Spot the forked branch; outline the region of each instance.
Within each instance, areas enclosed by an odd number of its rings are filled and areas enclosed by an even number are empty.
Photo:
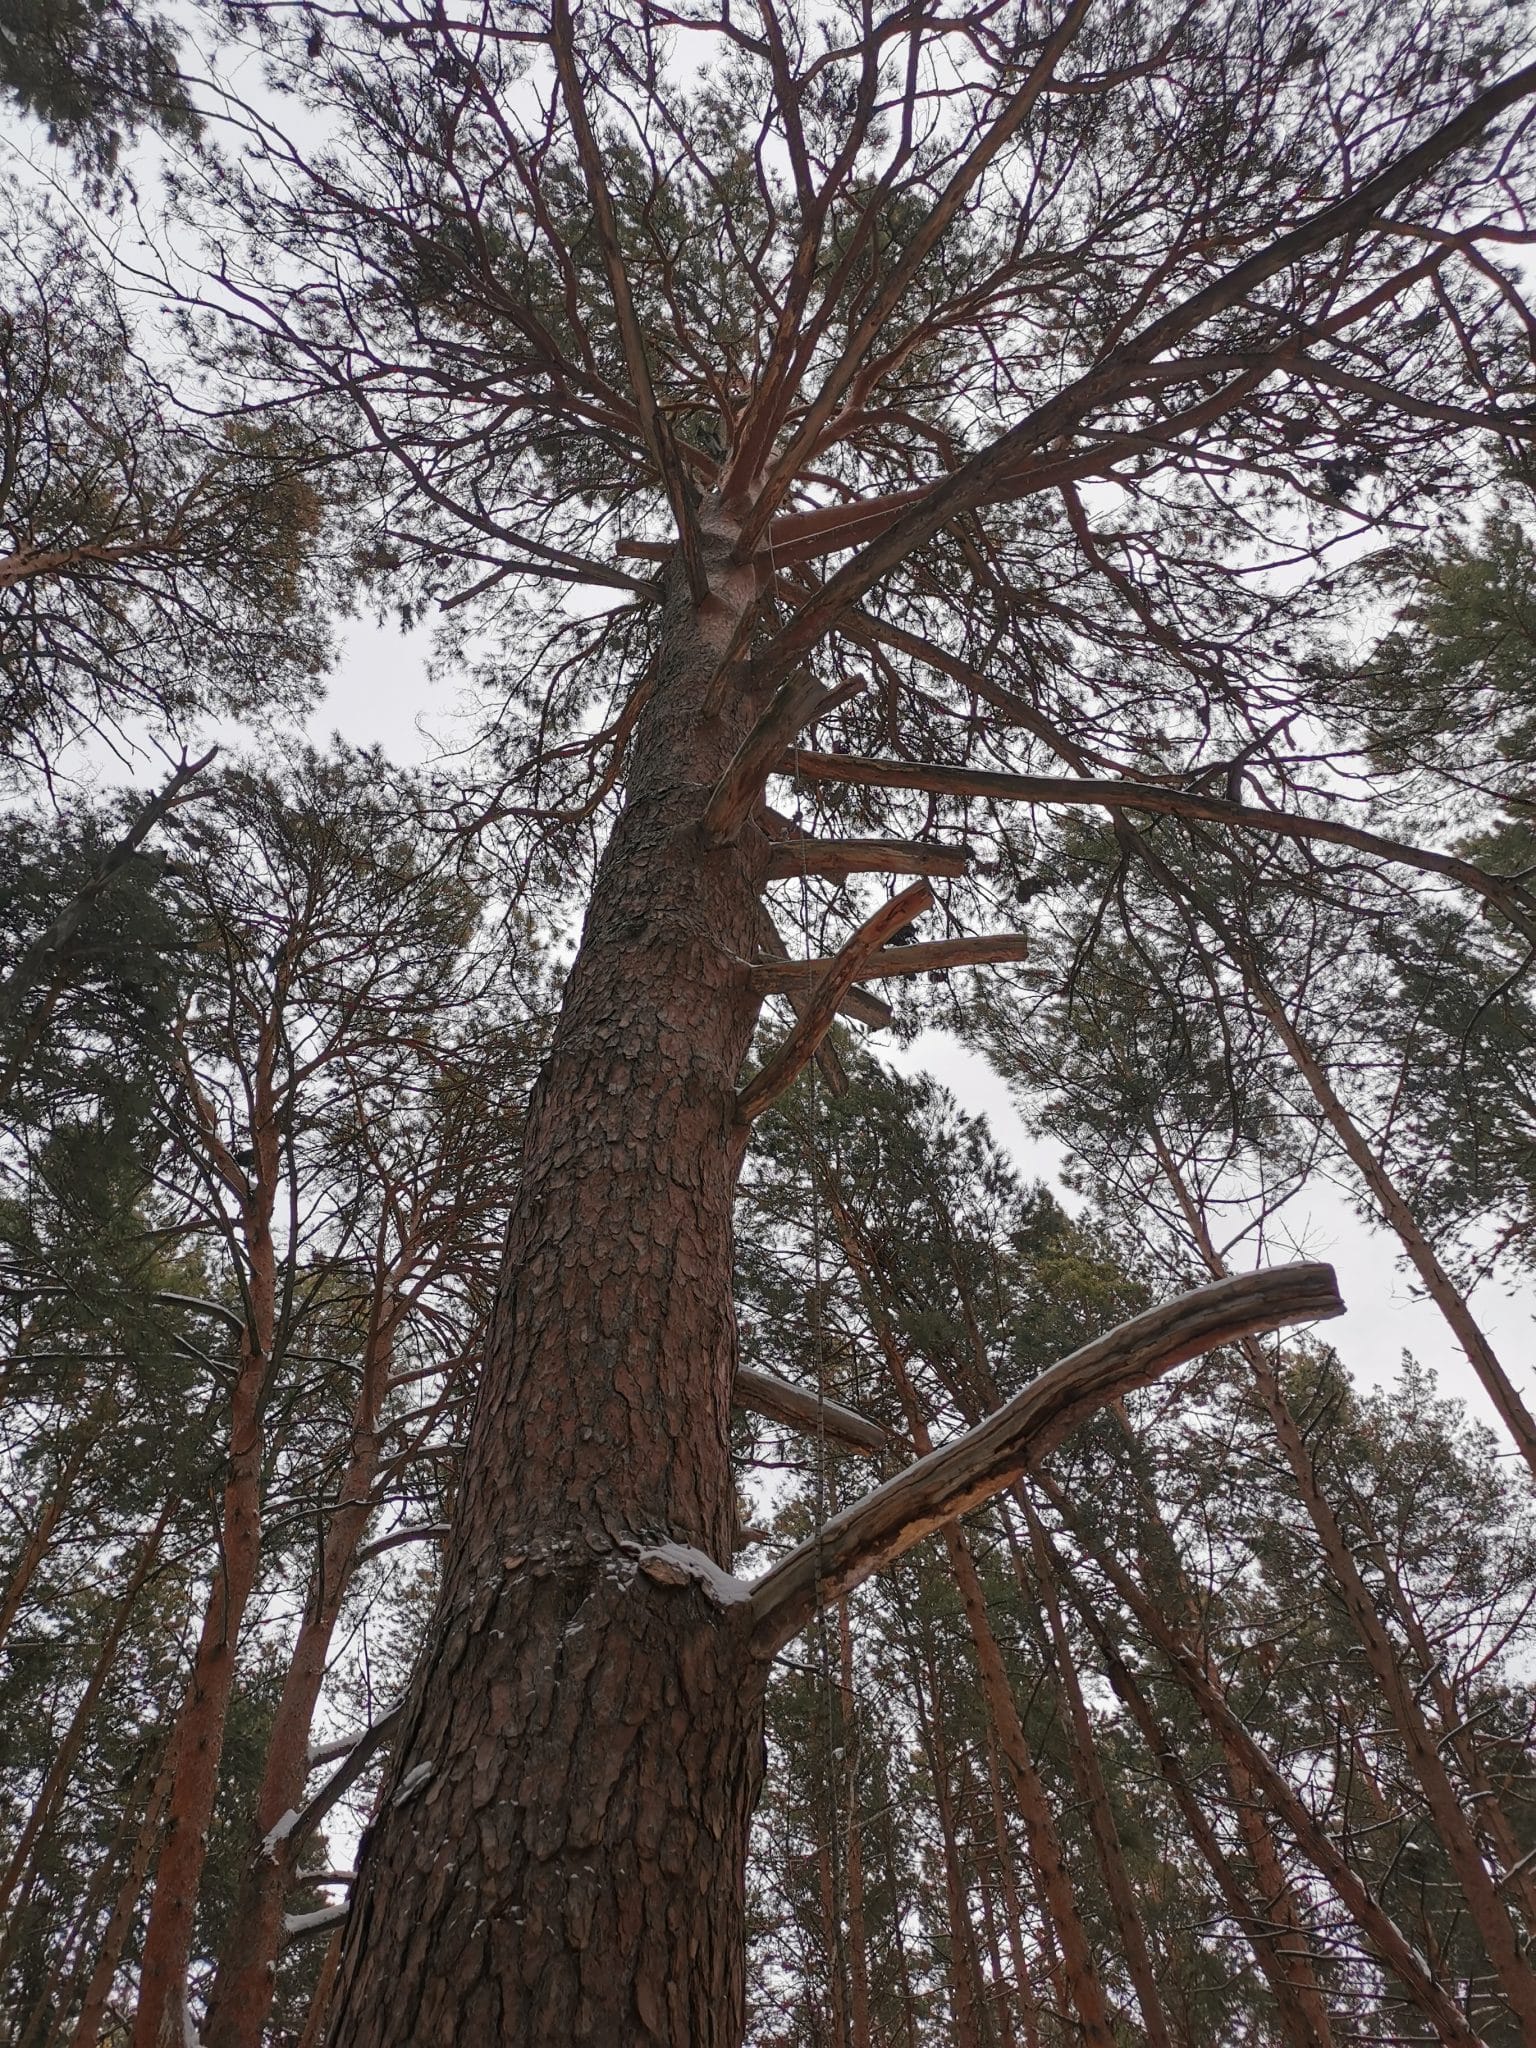
[[[781,685],[742,742],[708,800],[701,821],[701,838],[706,848],[717,848],[735,842],[761,796],[767,778],[798,734],[820,714],[863,689],[862,682],[829,689],[811,676],[791,677]]]
[[[872,917],[865,921],[826,968],[804,1002],[795,1025],[779,1049],[737,1093],[737,1119],[749,1123],[786,1089],[813,1055],[832,1024],[845,994],[888,940],[934,903],[933,891],[927,881],[919,881],[886,902]]]
[[[1332,1266],[1307,1262],[1230,1279],[1187,1293],[1109,1332],[1047,1371],[977,1427],[913,1465],[839,1514],[754,1584],[748,1620],[758,1654],[771,1657],[803,1628],[821,1606],[845,1594],[931,1533],[969,1511],[1021,1476],[1077,1423],[1098,1408],[1155,1379],[1185,1360],[1235,1338],[1343,1313]]]

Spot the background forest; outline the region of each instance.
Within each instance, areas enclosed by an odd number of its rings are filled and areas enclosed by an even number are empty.
[[[1536,1442],[1529,1333],[1497,1350],[1478,1304],[1536,1283],[1536,312],[1528,302],[1530,19],[1515,7],[1291,4],[756,8],[265,4],[152,15],[115,0],[24,0],[0,24],[0,1687],[0,2041],[7,2048],[318,2045],[331,2021],[359,1841],[411,1792],[400,1706],[434,1621],[530,1112],[583,917],[666,677],[661,612],[707,587],[712,507],[748,448],[780,492],[759,502],[758,622],[732,642],[774,695],[752,790],[773,894],[752,965],[763,1007],[734,1242],[736,1575],[763,1574],[877,1484],[981,1422],[1059,1359],[1168,1298],[1288,1256],[1298,1192],[1341,1188],[1465,1360],[1470,1405],[1409,1356],[1390,1386],[1351,1378],[1351,1322],[1209,1349],[1098,1412],[998,1492],[818,1611],[767,1675],[766,1770],[746,1871],[746,2039],[758,2048],[1343,2048],[1352,2043],[1536,2043]],[[411,760],[324,737],[330,664],[362,620],[427,635],[452,742]],[[1067,1180],[1036,1185],[934,1078],[881,1056],[934,1026],[986,1057]],[[820,969],[898,889],[912,901],[859,956],[812,1036]],[[1163,307],[1240,272],[1191,358]],[[1014,421],[1099,378],[1080,408],[1041,425],[1026,488]],[[1374,195],[1327,241],[1305,224],[1351,191]]]

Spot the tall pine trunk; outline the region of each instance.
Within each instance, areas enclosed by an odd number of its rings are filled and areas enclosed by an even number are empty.
[[[738,845],[706,853],[698,826],[708,796],[761,706],[715,680],[753,599],[753,572],[729,567],[716,541],[708,597],[697,606],[670,571],[654,688],[636,729],[626,800],[601,862],[550,1053],[532,1096],[505,1268],[431,1640],[414,1683],[384,1803],[364,1849],[338,1983],[335,2048],[516,2048],[557,2041],[734,2048],[743,2027],[743,1908],[747,1834],[762,1770],[762,1684],[726,1581],[735,1518],[727,1420],[737,1351],[732,1302],[732,1201],[746,1138],[735,1117],[735,1090],[758,1010],[744,963],[756,948],[767,843],[750,830]]]

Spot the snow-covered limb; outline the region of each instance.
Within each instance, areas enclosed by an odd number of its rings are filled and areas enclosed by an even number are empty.
[[[649,1577],[662,1583],[681,1584],[694,1579],[705,1585],[721,1606],[732,1606],[748,1601],[752,1593],[751,1585],[726,1571],[704,1552],[692,1546],[669,1542],[642,1550],[638,1558],[639,1569]]]
[[[345,1759],[291,1821],[282,1840],[283,1853],[291,1858],[320,1822],[360,1775],[379,1746],[400,1720],[405,1704],[402,1699],[386,1711],[346,1747]]]
[[[755,1583],[751,1598],[752,1635],[761,1654],[771,1656],[804,1627],[820,1606],[851,1589],[932,1532],[984,1501],[1015,1479],[1089,1413],[1206,1350],[1240,1336],[1342,1314],[1334,1270],[1328,1264],[1304,1263],[1231,1278],[1185,1294],[1113,1330],[1054,1366],[974,1429],[914,1464],[843,1511]]]
[[[875,1454],[891,1445],[890,1433],[877,1423],[837,1403],[821,1400],[816,1393],[753,1368],[738,1368],[732,1398],[737,1407],[812,1434],[822,1434],[839,1445],[865,1454]]]
[[[360,1548],[356,1555],[355,1563],[359,1564],[390,1549],[412,1542],[441,1539],[449,1533],[449,1525],[444,1522],[398,1528],[374,1539]]]
[[[286,1915],[283,1921],[283,1937],[287,1941],[326,1932],[340,1925],[346,1919],[349,1908],[346,1904],[334,1904],[305,1913]]]

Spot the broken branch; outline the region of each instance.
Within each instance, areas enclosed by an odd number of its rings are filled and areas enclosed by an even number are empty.
[[[752,1368],[738,1367],[733,1390],[733,1405],[806,1433],[821,1434],[844,1447],[865,1454],[875,1454],[889,1447],[893,1439],[885,1428],[850,1409],[775,1376]]]
[[[932,888],[921,880],[892,898],[860,926],[818,980],[794,1026],[778,1050],[737,1094],[737,1121],[751,1122],[787,1087],[815,1052],[836,1016],[842,997],[886,941],[934,903]]]
[[[913,1465],[839,1514],[755,1583],[749,1604],[751,1633],[758,1653],[769,1658],[802,1629],[822,1605],[845,1594],[931,1533],[975,1507],[1018,1478],[1078,1422],[1105,1404],[1149,1383],[1180,1363],[1234,1338],[1343,1313],[1333,1269],[1328,1264],[1304,1263],[1236,1277],[1185,1294],[1111,1331],[1048,1370],[978,1426]]]
[[[1029,953],[1029,938],[1023,934],[1000,934],[914,943],[901,947],[888,947],[869,956],[859,970],[861,977],[874,979],[908,976],[924,971],[1025,961]],[[820,957],[802,961],[782,961],[761,959],[752,963],[753,986],[763,994],[786,994],[814,984],[836,961]],[[857,1015],[845,998],[843,1006]]]

